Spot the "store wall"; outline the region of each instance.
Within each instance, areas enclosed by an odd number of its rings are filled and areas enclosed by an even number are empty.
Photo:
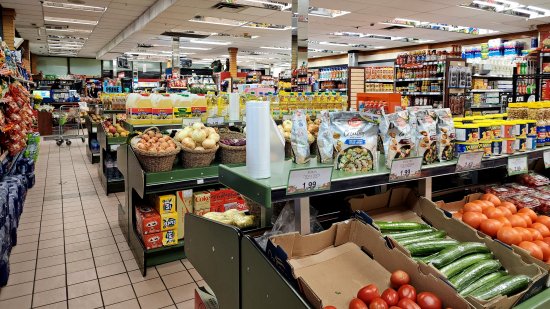
[[[37,56],[37,72],[35,73],[41,72],[45,75],[53,75],[64,76],[68,74],[68,62],[66,57],[57,57]]]
[[[101,60],[94,59],[88,58],[69,58],[70,64],[70,73],[73,74],[93,76],[101,76]]]
[[[57,75],[62,77],[69,74],[73,74],[95,76],[101,76],[101,62],[102,61],[90,58],[75,58],[59,57],[41,56],[37,56],[36,59],[37,62],[36,67],[37,72],[41,71],[45,75]]]

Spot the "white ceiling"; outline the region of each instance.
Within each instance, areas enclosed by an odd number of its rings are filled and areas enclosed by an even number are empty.
[[[381,40],[331,36],[330,33],[343,31],[409,37],[430,40],[437,42],[477,37],[473,35],[433,30],[410,28],[395,30],[381,30],[387,26],[378,23],[398,17],[403,18],[496,30],[500,33],[511,33],[531,30],[533,25],[550,23],[550,18],[527,20],[521,18],[459,7],[456,5],[466,3],[468,0],[391,0],[387,1],[373,0],[310,0],[310,6],[349,11],[352,13],[336,18],[309,17],[309,40],[319,42],[324,41],[363,44],[386,48],[413,45],[409,43]],[[211,37],[205,40],[232,42],[224,46],[189,43],[187,38],[182,46],[210,48],[209,50],[181,50],[195,54],[187,56],[195,61],[202,59],[216,59],[228,54],[227,47],[237,47],[242,51],[268,53],[268,55],[247,56],[245,52],[239,54],[242,61],[266,63],[272,62],[279,63],[289,61],[288,51],[261,49],[261,46],[290,47],[290,30],[278,31],[189,22],[188,20],[197,15],[246,21],[263,22],[290,26],[290,13],[252,8],[237,13],[225,10],[222,11],[210,8],[220,0],[172,0],[174,4],[147,23],[141,30],[132,33],[102,56],[103,59],[111,59],[127,51],[136,51],[138,43],[160,44],[166,46],[153,48],[154,53],[171,50],[169,37],[161,36],[162,32],[175,29],[213,32],[240,35],[247,34],[260,36],[255,39],[224,37]],[[78,54],[79,57],[97,57],[100,50],[154,4],[157,0],[89,0],[79,1],[80,4],[107,7],[106,13],[97,13],[60,9],[42,8],[39,0],[0,0],[0,6],[16,9],[16,27],[22,38],[30,40],[32,51],[38,54],[47,54],[47,34],[68,34],[38,29],[44,26],[43,15],[59,17],[94,20],[99,21],[97,26],[74,24],[67,24],[73,28],[94,30],[88,34],[71,34],[75,36],[85,36],[89,38]],[[515,0],[523,4],[533,5],[550,9],[550,0]],[[327,49],[342,51],[355,48],[310,44],[310,48]],[[310,57],[326,56],[331,54],[310,52]],[[76,0],[52,0],[58,2],[73,2]],[[278,2],[290,2],[290,0],[278,0]],[[63,24],[47,22],[51,24]]]

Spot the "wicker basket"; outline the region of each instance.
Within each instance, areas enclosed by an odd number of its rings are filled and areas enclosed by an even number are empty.
[[[220,160],[222,164],[229,164],[246,163],[246,146],[234,146],[226,145],[220,142]],[[246,135],[242,133],[231,131],[225,132],[220,132],[220,140],[229,139],[241,139],[246,137]]]
[[[189,149],[183,146],[182,147],[182,163],[184,168],[188,168],[203,167],[209,166],[214,160],[219,146],[211,149],[199,150],[195,150]]]
[[[163,172],[171,170],[177,155],[181,150],[181,146],[175,141],[176,147],[174,151],[161,154],[155,154],[147,152],[136,147],[136,145],[142,137],[137,136],[132,139],[130,143],[137,157],[143,168],[147,172]],[[144,134],[152,130],[156,132],[160,132],[159,128],[154,127],[144,130]]]

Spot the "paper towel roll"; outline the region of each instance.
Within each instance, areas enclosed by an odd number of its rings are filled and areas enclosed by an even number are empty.
[[[229,120],[232,121],[239,121],[240,119],[240,97],[238,93],[230,93],[229,96]]]
[[[255,101],[247,101],[246,106],[247,123],[246,132],[246,164],[249,175],[255,179],[263,179],[271,177],[270,158],[270,113],[269,102]]]

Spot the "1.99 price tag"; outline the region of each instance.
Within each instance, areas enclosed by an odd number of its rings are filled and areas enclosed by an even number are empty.
[[[396,160],[393,161],[391,167],[389,178],[390,182],[407,180],[408,179],[412,179],[419,178],[421,175],[422,157],[411,157],[413,158],[408,158]]]
[[[329,190],[331,185],[331,179],[333,168],[334,167],[327,167],[311,168],[292,170],[289,172],[289,176],[287,188],[287,195],[307,193],[318,191],[322,191]]]
[[[518,156],[510,157],[508,159],[508,163],[507,167],[508,173],[509,176],[521,174],[524,174],[528,172],[528,159],[526,155],[522,156]]]

